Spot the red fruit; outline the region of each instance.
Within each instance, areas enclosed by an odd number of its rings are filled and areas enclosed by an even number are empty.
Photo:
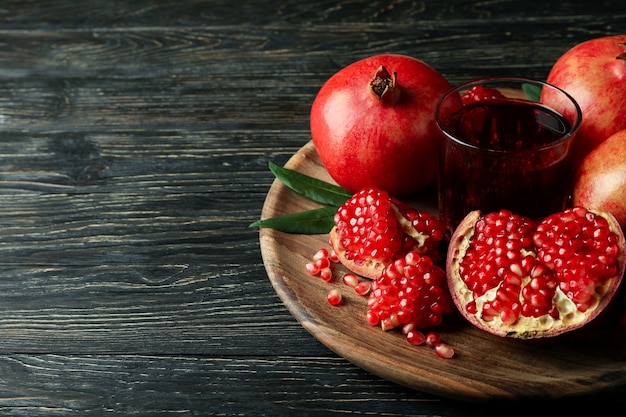
[[[595,38],[574,46],[563,54],[554,64],[546,81],[568,92],[578,103],[582,112],[582,123],[574,144],[574,150],[576,163],[580,162],[590,151],[615,132],[626,128],[626,95],[624,91],[626,80],[626,35],[618,35]],[[561,106],[552,94],[542,94],[541,101],[559,112]]]
[[[444,314],[453,313],[454,306],[446,285],[446,279],[445,272],[433,263],[429,256],[421,256],[415,252],[410,252],[404,257],[398,259],[386,267],[381,276],[372,282],[372,291],[368,299],[368,322],[373,323],[379,323],[384,331],[408,325],[414,328],[429,328],[437,326],[442,322]]]
[[[448,284],[454,301],[462,315],[479,328],[496,335],[527,339],[554,336],[579,328],[597,317],[613,299],[621,282],[626,261],[626,243],[622,232],[614,217],[610,214],[575,207],[549,216],[540,223],[504,210],[483,215],[478,211],[470,212],[455,231],[450,242],[447,259]]]
[[[476,85],[461,97],[463,104],[468,104],[484,100],[491,100],[495,99],[504,98],[504,95],[498,90],[480,85]]]
[[[387,264],[413,250],[423,255],[434,251],[443,237],[446,230],[445,225],[430,213],[417,211],[389,195],[386,191],[374,188],[366,188],[356,193],[339,208],[335,216],[335,225],[330,233],[329,241],[342,264],[355,273],[373,279],[378,277]]]
[[[594,149],[583,159],[576,176],[573,194],[573,203],[605,212],[609,212],[614,215],[621,226],[622,230],[626,230],[626,128],[612,135]]]
[[[443,76],[422,61],[408,56],[392,54],[384,54],[369,57],[348,65],[329,78],[319,91],[313,103],[310,115],[310,124],[312,139],[320,159],[333,179],[341,186],[352,192],[368,187],[380,188],[397,197],[418,191],[433,183],[436,175],[439,138],[433,116],[438,99],[452,87]]]

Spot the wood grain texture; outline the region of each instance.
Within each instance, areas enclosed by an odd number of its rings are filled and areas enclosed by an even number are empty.
[[[309,140],[308,119],[309,106],[322,83],[339,68],[365,56],[383,52],[407,53],[425,60],[454,83],[486,75],[520,75],[545,78],[554,59],[574,44],[596,36],[626,32],[622,2],[544,1],[540,8],[521,0],[484,2],[446,1],[233,1],[5,0],[0,7],[0,415],[292,415],[327,416],[347,413],[434,416],[502,415],[500,406],[468,405],[397,385],[356,367],[316,340],[296,321],[273,289],[262,263],[258,231],[247,226],[258,218],[273,180],[267,161],[283,164]],[[609,400],[623,408],[624,401],[614,394]]]

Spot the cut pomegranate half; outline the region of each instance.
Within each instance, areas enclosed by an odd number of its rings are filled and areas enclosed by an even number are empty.
[[[622,281],[626,259],[626,243],[620,226],[611,214],[576,207],[551,215],[539,222],[517,215],[505,210],[484,215],[478,211],[470,212],[451,236],[446,265],[448,285],[457,308],[466,319],[479,328],[496,335],[518,338],[534,338],[554,336],[579,328],[597,317],[613,299]]]

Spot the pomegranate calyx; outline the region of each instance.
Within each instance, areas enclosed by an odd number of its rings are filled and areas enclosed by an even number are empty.
[[[397,73],[395,72],[390,73],[382,64],[376,71],[376,72],[369,84],[369,88],[373,95],[379,99],[384,103],[393,104],[399,99],[400,93],[399,89],[397,87]]]

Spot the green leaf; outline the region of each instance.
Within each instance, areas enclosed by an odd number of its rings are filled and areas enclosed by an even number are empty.
[[[287,214],[254,222],[248,227],[263,227],[270,228],[289,233],[308,234],[324,234],[330,232],[334,224],[334,216],[338,209],[336,206],[327,206],[321,208]]]
[[[522,83],[522,89],[524,92],[527,99],[532,101],[539,102],[541,93],[541,87],[537,85],[524,83],[523,85]]]
[[[269,164],[270,169],[275,175],[279,179],[288,187],[300,194],[312,200],[322,204],[332,205],[337,207],[341,205],[353,195],[343,188],[306,175],[290,169],[278,166],[270,161]]]

